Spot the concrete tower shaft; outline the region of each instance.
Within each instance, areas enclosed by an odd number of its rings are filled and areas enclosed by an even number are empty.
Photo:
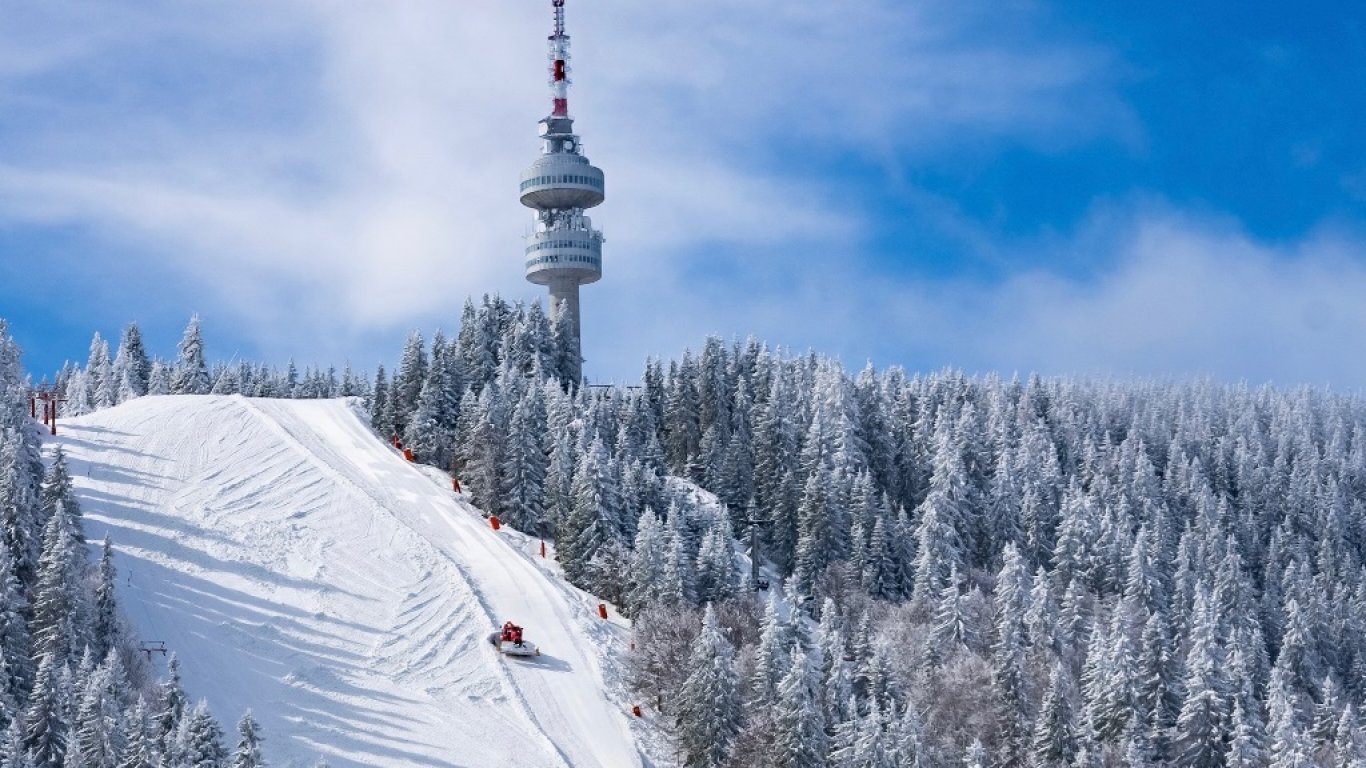
[[[581,378],[579,286],[600,280],[603,236],[583,212],[605,200],[605,175],[584,156],[580,139],[573,129],[573,121],[568,112],[569,60],[569,37],[565,31],[564,0],[552,0],[555,21],[548,48],[552,110],[539,124],[541,155],[521,174],[520,203],[534,210],[533,226],[526,238],[526,278],[532,283],[549,287],[552,318],[567,312],[572,335],[570,354],[574,370],[567,372],[577,383]]]

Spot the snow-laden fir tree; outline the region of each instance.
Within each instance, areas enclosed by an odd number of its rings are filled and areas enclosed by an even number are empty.
[[[774,746],[775,764],[781,768],[821,768],[825,765],[827,746],[826,726],[820,702],[815,689],[812,670],[806,654],[800,646],[794,645],[789,654],[792,664],[779,685],[779,699],[776,710],[776,742]]]
[[[237,725],[238,740],[232,756],[230,768],[264,768],[267,764],[262,755],[260,746],[263,739],[260,735],[260,726],[249,709],[243,716]]]
[[[175,745],[173,752],[178,763],[176,768],[221,768],[226,764],[228,755],[223,743],[223,732],[209,712],[207,702],[201,700],[195,706],[182,720],[174,739]]]
[[[170,394],[207,394],[211,388],[199,316],[195,315],[191,319],[178,346],[179,355],[170,384]]]
[[[151,362],[143,342],[140,329],[137,323],[131,323],[124,329],[113,365],[113,372],[117,390],[117,402],[123,402],[147,394],[151,369]]]
[[[702,621],[702,629],[692,647],[688,667],[691,671],[683,685],[678,705],[676,738],[684,755],[684,765],[693,768],[717,768],[724,765],[732,740],[737,733],[741,702],[733,657],[733,647],[721,632],[712,606],[708,603]]]
[[[89,406],[93,410],[107,408],[117,403],[118,383],[115,378],[108,344],[97,331],[92,339],[86,371],[89,381]]]

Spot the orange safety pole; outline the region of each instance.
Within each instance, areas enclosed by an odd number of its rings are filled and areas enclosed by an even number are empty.
[[[604,620],[608,618],[608,611],[607,606],[603,603],[599,603],[598,607],[598,611],[600,618]]]
[[[546,549],[545,542],[541,540],[539,550],[540,556],[543,560],[546,556]]]

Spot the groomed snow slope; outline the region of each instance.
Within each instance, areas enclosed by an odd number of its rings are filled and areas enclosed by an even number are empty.
[[[321,754],[333,766],[642,766],[623,703],[609,694],[625,641],[624,626],[595,617],[596,601],[560,580],[554,565],[537,557],[537,541],[506,531],[494,534],[476,510],[456,498],[442,474],[409,464],[371,433],[345,401],[251,400],[235,397],[148,397],[63,423],[57,441],[68,454],[92,543],[109,534],[115,543],[120,599],[143,640],[162,640],[181,658],[185,685],[193,697],[206,696],[227,730],[249,706],[266,728],[265,756],[276,766],[313,765]],[[544,654],[535,660],[500,659],[485,638],[507,618],[522,624]]]

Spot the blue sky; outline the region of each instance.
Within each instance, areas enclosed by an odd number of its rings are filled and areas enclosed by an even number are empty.
[[[1184,376],[1360,389],[1366,378],[1366,27],[1357,4],[1309,2],[1290,10],[1272,3],[792,2],[569,0],[574,79],[570,105],[590,158],[608,173],[608,202],[592,213],[607,235],[603,281],[584,289],[586,372],[596,380],[632,380],[649,354],[671,357],[709,335],[760,337],[775,346],[837,354],[849,366],[961,367],[972,372]],[[522,279],[520,240],[530,216],[516,201],[517,173],[535,157],[535,122],[547,111],[544,48],[549,2],[261,0],[191,3],[0,2],[0,308],[36,372],[84,357],[93,330],[111,336],[137,319],[155,351],[169,356],[190,313],[202,315],[212,356],[366,367],[391,362],[409,329],[454,328],[465,297],[494,291],[515,300],[542,296]]]

